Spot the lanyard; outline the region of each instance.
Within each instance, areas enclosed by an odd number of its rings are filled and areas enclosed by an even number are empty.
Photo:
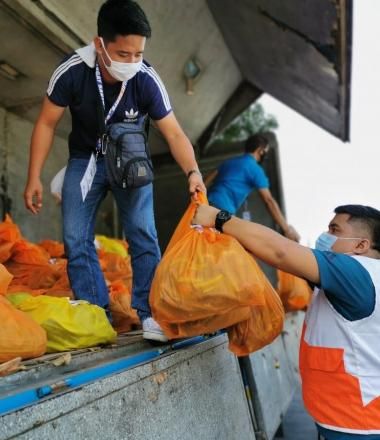
[[[123,96],[126,89],[127,81],[123,81],[119,94],[117,98],[105,117],[105,126],[113,115]],[[96,63],[96,80],[99,92],[102,102],[105,111],[105,102],[103,85],[98,63]],[[103,138],[98,140],[97,147],[97,155],[101,149],[104,155],[106,151],[106,147],[104,148],[103,144],[104,138],[103,140],[104,135],[101,137]]]

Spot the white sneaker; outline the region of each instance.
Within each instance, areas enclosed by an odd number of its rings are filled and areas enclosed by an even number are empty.
[[[142,323],[143,331],[143,338],[149,340],[164,342],[168,342],[168,338],[166,337],[158,323],[151,317],[145,319]]]

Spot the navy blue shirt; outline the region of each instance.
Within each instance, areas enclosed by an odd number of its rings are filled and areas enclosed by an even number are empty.
[[[210,204],[220,209],[226,210],[233,214],[237,211],[251,192],[255,189],[269,188],[269,181],[263,169],[251,154],[243,154],[245,155],[230,159],[222,163],[218,169],[218,173],[213,183],[208,191],[208,199]]]
[[[48,99],[58,106],[70,108],[72,119],[72,130],[69,136],[69,149],[71,157],[89,157],[96,147],[99,132],[99,122],[97,110],[99,103],[99,93],[96,81],[94,62],[96,57],[94,51],[92,62],[85,61],[79,54],[75,52],[64,59],[54,72],[50,80],[47,92]],[[169,114],[172,110],[166,90],[160,78],[153,68],[144,60],[141,70],[128,82],[125,92],[109,123],[122,122],[122,121],[137,122],[147,114],[154,120],[160,120]],[[115,101],[119,93],[122,83],[108,84],[103,81],[106,110],[106,114]],[[91,45],[85,49],[91,52]]]
[[[376,298],[375,287],[368,272],[356,259],[344,254],[339,254],[332,252],[313,250],[318,265],[320,276],[320,286],[324,291],[328,300],[337,312],[350,321],[360,320],[371,315],[374,310]],[[367,435],[353,434],[344,433],[327,429],[317,425],[319,432],[328,440],[380,440],[380,434]]]

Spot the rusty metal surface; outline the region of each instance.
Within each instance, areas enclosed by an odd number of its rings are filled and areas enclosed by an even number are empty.
[[[208,4],[236,61],[242,72],[244,78],[257,88],[273,96],[328,131],[345,141],[349,139],[349,111],[351,52],[351,20],[352,0],[289,0],[285,2],[280,0],[208,0]]]

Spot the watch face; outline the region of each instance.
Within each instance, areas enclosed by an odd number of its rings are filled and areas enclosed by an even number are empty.
[[[223,224],[231,218],[231,214],[228,211],[222,210],[217,213],[215,220],[215,227],[219,232],[223,232]]]
[[[219,219],[223,221],[224,221],[228,220],[231,216],[232,215],[228,212],[223,210],[221,211],[217,214],[218,219]]]

